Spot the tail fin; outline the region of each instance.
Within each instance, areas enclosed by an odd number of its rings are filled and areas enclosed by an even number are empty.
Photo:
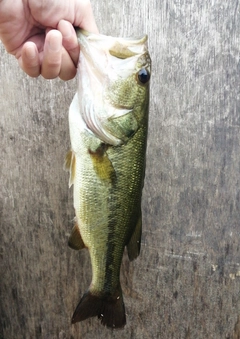
[[[72,324],[86,319],[90,317],[98,316],[99,319],[101,319],[101,323],[109,328],[123,328],[126,323],[126,319],[125,310],[121,288],[119,288],[114,295],[100,295],[102,296],[95,295],[90,291],[86,292],[81,299],[73,315],[72,320]]]

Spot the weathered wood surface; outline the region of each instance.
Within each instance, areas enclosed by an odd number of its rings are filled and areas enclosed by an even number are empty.
[[[127,327],[122,331],[113,332],[101,326],[95,318],[72,326],[69,321],[80,296],[86,289],[91,279],[90,261],[86,250],[78,253],[66,247],[74,213],[72,203],[72,192],[68,190],[68,174],[62,170],[63,158],[69,146],[67,111],[76,88],[75,80],[66,83],[56,80],[30,79],[20,71],[15,60],[1,49],[0,68],[1,175],[0,180],[1,222],[1,270],[0,337],[6,339],[17,338],[72,339],[85,338],[116,338],[207,339],[240,338],[240,111],[240,18],[238,1],[159,0],[107,1],[94,0],[93,5],[99,28],[105,34],[127,36],[148,33],[153,66],[147,170],[143,200],[144,223],[141,256],[130,265],[125,255],[122,267],[122,281],[127,314]]]

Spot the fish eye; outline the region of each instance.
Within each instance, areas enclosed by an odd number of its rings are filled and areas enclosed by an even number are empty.
[[[143,68],[138,72],[138,77],[139,81],[143,84],[145,84],[149,81],[150,77],[150,74],[147,69]]]

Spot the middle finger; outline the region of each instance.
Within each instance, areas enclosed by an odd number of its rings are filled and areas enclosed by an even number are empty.
[[[62,36],[60,32],[56,30],[50,30],[46,35],[43,53],[42,65],[41,70],[41,74],[44,78],[48,79],[52,79],[57,77],[59,75],[61,67],[62,55]]]

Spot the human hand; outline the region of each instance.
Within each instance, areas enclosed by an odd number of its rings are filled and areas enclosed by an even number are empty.
[[[32,77],[36,77],[40,75],[47,79],[51,79],[59,77],[64,80],[72,79],[75,75],[80,50],[75,31],[73,26],[82,28],[93,33],[99,33],[93,15],[91,5],[89,0],[73,0],[69,1],[63,0],[0,0],[0,38],[8,52],[14,55],[18,60],[20,66],[26,73]]]

